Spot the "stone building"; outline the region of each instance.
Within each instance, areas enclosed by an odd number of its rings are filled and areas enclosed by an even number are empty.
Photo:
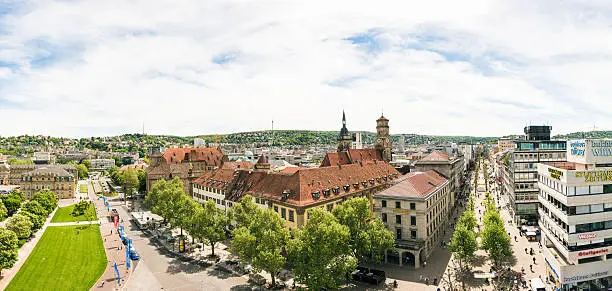
[[[44,166],[42,167],[38,167],[22,175],[19,185],[21,186],[21,191],[25,194],[28,199],[32,197],[38,191],[45,189],[53,192],[58,199],[75,198],[75,185],[76,180],[74,175],[59,167],[49,166]]]
[[[29,164],[31,165],[9,165],[9,184],[14,185],[20,185],[22,180],[23,175],[36,169],[44,167],[45,168],[54,168],[63,170],[67,172],[73,176],[76,182],[78,179],[78,171],[75,166],[64,164],[42,165]]]
[[[461,157],[448,155],[446,152],[439,150],[435,150],[421,159],[415,162],[415,170],[418,172],[425,172],[430,170],[434,170],[443,175],[449,179],[450,188],[453,193],[453,196],[462,189],[458,189],[463,185],[462,180],[464,173],[464,159]]]
[[[221,166],[223,162],[228,160],[218,148],[171,148],[162,154],[159,150],[155,150],[150,156],[150,165],[147,169],[147,191],[149,191],[156,181],[163,179],[170,180],[178,176],[183,182],[185,192],[192,196],[192,184],[195,179],[202,176],[206,171],[210,171]]]
[[[248,169],[231,170],[223,168],[204,175],[194,183],[194,191],[197,195],[196,199],[214,200],[219,208],[231,207],[232,203],[238,203],[246,194],[251,195],[260,207],[271,208],[283,218],[288,228],[300,228],[307,223],[309,210],[316,208],[324,208],[329,211],[347,199],[354,197],[366,197],[371,201],[374,194],[386,188],[392,180],[398,179],[400,175],[394,168],[384,161],[363,161],[352,164],[313,168],[296,168],[289,171],[273,172],[269,170],[269,162],[262,155],[252,170]]]
[[[445,227],[451,213],[453,199],[449,180],[434,170],[423,172],[412,172],[393,182],[391,187],[373,195],[374,199],[374,211],[382,220],[389,230],[395,234],[395,250],[385,252],[385,262],[401,265],[408,265],[418,268],[429,256],[443,237]]]
[[[11,184],[9,183],[10,169],[8,164],[4,163],[0,163],[0,185],[7,185]]]

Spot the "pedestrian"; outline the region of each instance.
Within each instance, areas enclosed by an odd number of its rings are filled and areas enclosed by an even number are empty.
[[[515,242],[517,242],[517,238],[518,237],[514,236]]]
[[[423,267],[425,268],[427,264],[427,263],[425,260],[423,263]]]
[[[419,278],[419,282],[423,281],[424,278],[423,275],[420,275]]]
[[[427,276],[425,279],[425,284],[428,285],[429,285],[429,279]]]
[[[533,265],[530,264],[530,269],[533,273]]]
[[[525,248],[525,253],[528,254],[528,248]]]

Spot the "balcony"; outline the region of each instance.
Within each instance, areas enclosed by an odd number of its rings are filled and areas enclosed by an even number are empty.
[[[425,246],[425,241],[421,239],[413,239],[405,240],[407,239],[403,239],[399,240],[395,240],[395,246],[399,248],[412,250],[416,250],[417,251],[421,249]]]

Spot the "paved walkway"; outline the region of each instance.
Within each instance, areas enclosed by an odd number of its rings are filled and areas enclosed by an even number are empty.
[[[43,235],[47,227],[50,226],[50,221],[57,210],[57,207],[48,217],[45,222],[42,228],[35,233],[33,235],[28,242],[27,242],[19,249],[18,254],[18,260],[12,268],[8,269],[2,270],[2,276],[0,280],[0,290],[4,290],[9,283],[16,274],[27,259],[27,258],[35,247],[38,242]]]
[[[94,193],[91,183],[88,183],[89,199],[93,201],[96,209],[96,213],[99,220],[90,223],[96,223],[100,224],[100,230],[103,241],[108,263],[104,273],[97,281],[91,289],[92,290],[123,290],[132,271],[136,265],[134,261],[129,272],[128,269],[127,271],[125,249],[125,245],[122,243],[113,223],[109,219],[107,208],[103,203],[103,200]],[[117,276],[114,266],[115,262],[117,264],[121,278],[121,284],[118,283]]]

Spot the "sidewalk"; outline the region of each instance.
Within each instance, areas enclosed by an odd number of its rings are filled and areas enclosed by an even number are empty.
[[[2,270],[2,276],[0,280],[0,290],[4,290],[9,283],[12,279],[17,273],[26,260],[29,255],[35,247],[40,239],[43,235],[47,227],[50,226],[50,222],[58,208],[56,208],[47,218],[42,228],[35,233],[34,233],[32,238],[21,247],[18,252],[18,257],[17,261],[13,267],[9,269]]]
[[[114,225],[109,219],[107,213],[107,209],[102,200],[100,199],[94,194],[90,183],[88,183],[89,195],[90,198],[94,203],[97,215],[99,220],[91,223],[100,223],[100,230],[108,262],[108,264],[101,278],[99,278],[90,290],[120,290],[124,288],[131,273],[136,265],[134,261],[132,261],[130,272],[126,269],[126,261],[125,246],[122,242]],[[121,279],[121,286],[117,282],[117,275],[113,265],[116,263],[120,273]]]

